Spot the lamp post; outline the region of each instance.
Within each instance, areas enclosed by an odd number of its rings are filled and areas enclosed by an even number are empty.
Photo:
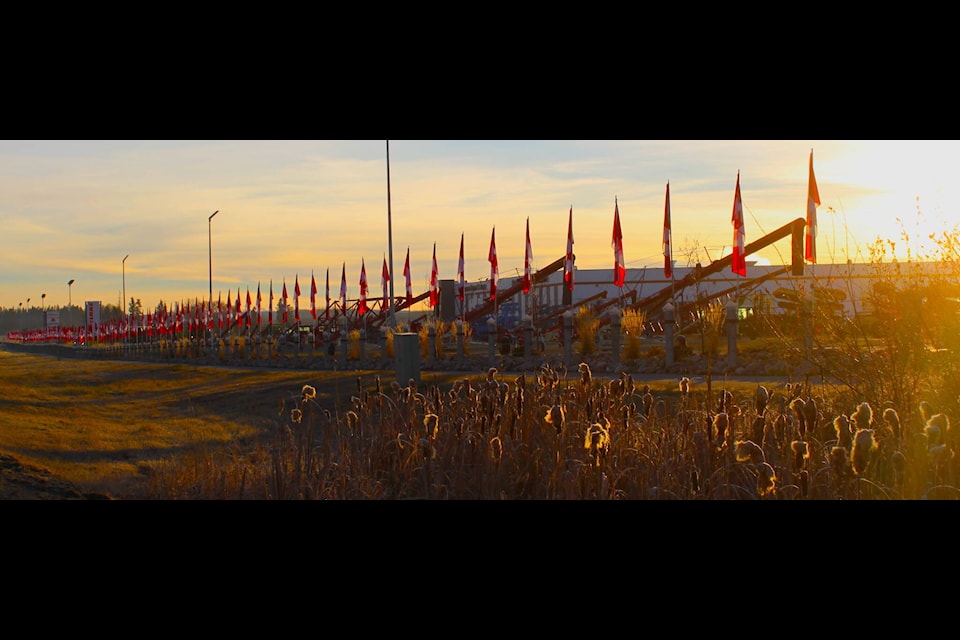
[[[129,255],[128,253],[122,260],[122,280],[123,302],[121,309],[123,324],[123,337],[122,342],[126,344],[126,338],[128,329],[127,324],[126,298],[125,287],[125,262]]]
[[[70,312],[70,319],[72,324],[72,285],[75,281],[75,279],[71,279],[67,282],[68,288],[68,309]]]
[[[209,286],[208,309],[208,315],[212,313],[212,220],[219,210],[215,210],[208,218],[208,251],[209,273]],[[212,328],[208,332],[208,342],[212,343]]]

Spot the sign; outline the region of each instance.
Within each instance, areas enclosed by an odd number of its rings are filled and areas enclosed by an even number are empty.
[[[48,310],[44,312],[44,326],[48,328],[56,328],[60,326],[59,310]]]

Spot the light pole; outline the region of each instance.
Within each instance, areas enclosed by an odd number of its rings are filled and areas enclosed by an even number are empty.
[[[68,309],[70,312],[70,319],[72,325],[72,285],[75,281],[75,279],[71,279],[67,282],[68,288]]]
[[[208,252],[209,274],[209,286],[208,309],[208,318],[212,311],[212,220],[219,210],[215,210],[208,218]],[[208,332],[208,342],[212,344],[212,328]]]
[[[41,329],[44,330],[46,329],[46,319],[44,314],[44,310],[46,293],[41,293]]]
[[[127,323],[126,301],[125,286],[125,262],[129,255],[128,253],[122,260],[122,280],[123,302],[121,309],[123,324],[123,337],[122,342],[126,344],[126,338],[128,330]]]

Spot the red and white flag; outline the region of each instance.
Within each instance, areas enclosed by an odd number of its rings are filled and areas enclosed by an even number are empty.
[[[358,306],[358,315],[362,315],[367,312],[367,292],[368,288],[367,283],[367,278],[365,268],[365,262],[362,257],[362,263],[359,283],[360,287],[360,296]]]
[[[288,294],[284,277],[283,283],[283,287],[281,296],[282,316],[282,323],[285,324],[288,322]]]
[[[813,150],[811,149],[809,160],[809,167],[808,190],[806,222],[805,243],[805,260],[816,264],[817,209],[815,208],[821,204],[813,167]]]
[[[498,279],[498,263],[495,240],[495,226],[492,231],[490,247],[489,246],[488,260],[490,263],[490,299],[495,300],[496,296]]]
[[[311,279],[310,302],[310,313],[312,318],[316,321],[316,301],[317,287],[315,282],[315,278],[313,272],[311,272]]]
[[[342,272],[340,290],[340,296],[341,308],[344,315],[346,315],[347,301],[347,284],[345,272],[345,261],[342,265]]]
[[[622,233],[617,200],[615,199],[615,213],[612,237],[612,246],[614,249],[615,261],[613,271],[613,281],[614,285],[622,288],[625,280],[625,268],[622,239]]]
[[[252,301],[250,292],[248,287],[246,292],[245,309],[245,323],[247,327],[251,327],[251,313]]]
[[[523,293],[525,294],[529,293],[531,286],[531,263],[533,259],[533,254],[529,229],[529,216],[526,221],[526,235],[525,256],[523,282]]]
[[[669,187],[669,182],[667,182],[666,189],[662,245],[664,260],[664,274],[665,278],[672,278],[672,256],[671,241],[672,237],[671,222],[670,192]]]
[[[272,279],[270,280],[269,295],[268,318],[268,325],[272,326],[273,320],[273,309],[274,295],[272,287]]]
[[[731,267],[732,273],[742,276],[746,276],[746,265],[744,249],[745,233],[743,217],[743,209],[740,186],[739,171],[738,171],[732,215],[732,222],[734,229],[733,245]]]
[[[329,320],[329,314],[331,298],[330,297],[330,286],[329,267],[327,267],[326,272],[325,299],[325,320]]]
[[[408,246],[403,273],[405,279],[406,291],[405,291],[407,307],[412,306],[412,279],[410,267],[410,251]]]
[[[572,292],[574,287],[574,260],[573,247],[574,241],[572,223],[572,204],[569,213],[566,251],[566,255],[564,267],[564,281],[568,290]]]
[[[430,279],[429,306],[432,308],[438,304],[439,293],[438,288],[438,268],[436,256],[436,243],[434,243],[433,248],[432,266]]]
[[[237,296],[235,303],[235,321],[237,326],[242,326],[241,303],[241,296],[239,286]],[[181,309],[182,312],[182,306]],[[182,317],[181,320],[182,323]]]
[[[298,281],[298,273],[295,277],[294,298],[294,306],[295,310],[294,317],[294,322],[299,323],[299,299],[301,292]]]
[[[457,297],[461,304],[461,309],[464,301],[465,285],[464,260],[464,234],[462,233],[459,253],[458,266],[458,286]]]
[[[387,263],[385,256],[384,257],[382,266],[381,281],[383,292],[383,299],[382,310],[385,311],[390,308],[390,301],[388,289],[388,284],[391,280]]]

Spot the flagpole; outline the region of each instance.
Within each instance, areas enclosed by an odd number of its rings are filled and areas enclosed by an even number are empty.
[[[391,301],[390,309],[391,325],[395,332],[397,327],[394,301],[394,287],[392,274],[394,273],[392,233],[391,198],[390,181],[389,148],[389,140],[386,140],[386,165],[387,187],[387,203],[388,225],[388,241],[389,263],[389,269],[391,277],[389,283],[389,289]]]

